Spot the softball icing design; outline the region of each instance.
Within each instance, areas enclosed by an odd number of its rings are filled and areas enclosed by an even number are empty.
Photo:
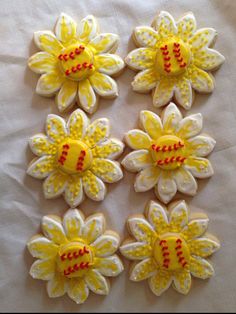
[[[201,93],[209,93],[213,91],[214,87],[214,81],[209,71],[217,69],[223,63],[225,59],[219,52],[211,48],[215,40],[217,33],[213,28],[204,28],[197,30],[196,20],[194,16],[191,12],[184,15],[181,19],[176,22],[168,12],[162,11],[154,20],[152,27],[142,26],[136,27],[133,36],[135,42],[139,48],[131,51],[126,58],[126,62],[129,67],[140,72],[136,75],[132,84],[133,90],[139,92],[148,92],[153,90],[153,105],[156,107],[161,107],[167,104],[174,97],[177,103],[187,110],[191,108],[193,100],[193,89]]]
[[[71,207],[75,207],[83,201],[84,193],[90,198],[95,201],[102,201],[106,193],[106,187],[104,182],[111,183],[119,181],[124,176],[118,162],[114,161],[123,151],[124,144],[117,139],[109,138],[110,132],[109,120],[105,118],[101,118],[96,120],[91,123],[86,115],[81,109],[76,109],[70,116],[67,123],[59,116],[52,114],[48,115],[46,125],[46,131],[47,135],[42,134],[38,134],[30,138],[29,144],[33,153],[39,157],[33,160],[30,164],[27,171],[28,174],[38,179],[46,179],[43,184],[44,194],[46,198],[54,198],[63,194],[66,201]]]
[[[181,201],[173,203],[169,206],[168,210],[158,202],[151,201],[146,208],[146,219],[143,215],[131,217],[128,221],[128,228],[133,238],[128,240],[120,247],[121,253],[127,258],[135,261],[131,269],[130,276],[130,280],[138,282],[147,279],[150,288],[155,295],[159,296],[172,285],[180,293],[187,294],[191,287],[191,276],[202,279],[210,278],[214,274],[214,270],[212,266],[206,259],[220,247],[219,241],[213,236],[205,234],[209,221],[206,215],[198,215],[198,218],[191,220],[189,218],[188,208],[185,201]]]
[[[75,209],[71,209],[66,212],[62,220],[59,216],[44,216],[42,220],[42,228],[43,234],[36,234],[27,244],[29,251],[33,257],[38,259],[31,265],[30,274],[33,278],[48,281],[47,286],[47,290],[49,297],[54,298],[62,296],[67,293],[70,298],[78,304],[84,303],[88,297],[90,290],[95,293],[101,295],[107,295],[110,289],[110,285],[107,277],[114,277],[119,275],[123,270],[123,266],[121,261],[118,256],[114,254],[118,248],[120,240],[118,234],[112,231],[105,231],[105,220],[103,214],[98,214],[92,215],[85,219],[83,213],[79,210]]]
[[[28,62],[29,67],[35,72],[42,75],[41,76],[36,87],[36,92],[43,96],[51,96],[57,94],[56,100],[59,111],[62,112],[70,107],[77,101],[84,110],[90,114],[96,111],[97,107],[98,96],[110,98],[118,96],[118,88],[116,82],[110,76],[117,74],[124,68],[124,62],[118,55],[114,54],[118,46],[119,37],[111,33],[103,33],[99,34],[97,20],[91,15],[87,16],[78,24],[68,15],[62,13],[57,21],[55,29],[55,35],[50,31],[39,31],[34,33],[34,42],[41,51],[31,56]]]
[[[197,183],[195,178],[205,179],[213,175],[213,169],[209,160],[205,158],[213,149],[216,143],[214,139],[205,134],[200,134],[202,127],[202,116],[200,113],[191,115],[183,118],[181,113],[174,103],[170,103],[162,114],[162,118],[150,111],[141,111],[140,116],[141,125],[144,131],[137,129],[132,130],[125,134],[125,138],[126,142],[134,151],[130,153],[123,159],[122,164],[126,169],[132,172],[139,172],[136,178],[134,186],[136,192],[144,192],[154,188],[158,198],[166,204],[175,196],[177,190],[182,193],[194,196],[197,192]]]

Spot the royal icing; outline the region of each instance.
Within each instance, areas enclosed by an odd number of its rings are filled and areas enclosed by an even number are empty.
[[[78,25],[70,16],[62,13],[56,24],[55,31],[55,35],[50,31],[39,31],[34,33],[35,44],[44,52],[39,52],[30,57],[28,64],[33,71],[41,75],[36,88],[37,93],[44,96],[50,96],[57,93],[56,102],[57,100],[58,109],[62,112],[72,105],[77,99],[82,108],[89,113],[95,112],[97,108],[97,98],[96,93],[103,97],[114,97],[118,96],[118,88],[116,82],[110,76],[119,73],[124,67],[124,62],[119,56],[114,54],[117,47],[119,39],[117,35],[110,33],[106,33],[98,34],[98,26],[94,17],[90,15],[84,18]]]
[[[118,162],[114,161],[123,151],[124,144],[118,140],[109,138],[110,130],[108,119],[102,118],[96,120],[90,124],[89,120],[83,110],[77,109],[71,115],[67,123],[59,116],[51,114],[47,117],[46,128],[47,135],[38,134],[30,138],[29,143],[33,153],[39,157],[31,162],[28,168],[27,173],[35,178],[42,179],[46,178],[43,185],[45,198],[55,198],[63,193],[66,201],[70,206],[74,207],[81,203],[84,197],[84,193],[90,198],[96,201],[100,201],[104,199],[106,191],[106,187],[104,182],[111,183],[119,181],[124,176]]]
[[[133,281],[141,281],[147,279],[151,290],[155,295],[159,296],[172,285],[179,292],[183,294],[187,294],[191,287],[191,276],[203,279],[207,279],[214,274],[214,270],[212,266],[206,259],[221,247],[217,239],[210,235],[205,235],[208,225],[208,219],[205,215],[193,220],[189,220],[188,208],[185,201],[180,201],[170,204],[168,210],[159,203],[152,201],[148,204],[146,211],[146,218],[143,216],[139,216],[128,219],[128,227],[131,234],[134,239],[124,243],[120,248],[121,253],[128,259],[137,261],[131,269],[130,279]]]
[[[127,143],[134,151],[130,153],[123,159],[122,163],[125,168],[132,172],[139,172],[136,178],[134,186],[136,192],[144,192],[155,187],[155,192],[158,198],[166,204],[173,198],[177,191],[190,195],[195,195],[197,191],[197,183],[194,177],[199,178],[207,178],[213,175],[213,170],[210,161],[205,158],[213,149],[215,145],[215,140],[207,135],[200,134],[202,127],[202,114],[196,114],[190,115],[184,118],[174,103],[170,103],[165,110],[161,118],[151,111],[141,111],[140,116],[140,121],[144,131],[137,129],[132,130],[125,134],[125,138]]]
[[[97,294],[108,295],[110,288],[109,282],[106,276],[111,277],[118,276],[123,270],[123,266],[121,261],[118,256],[114,254],[118,248],[120,240],[117,233],[105,231],[105,220],[103,214],[96,214],[89,217],[85,220],[82,212],[76,209],[71,209],[67,211],[62,220],[57,216],[44,216],[42,220],[42,228],[43,234],[39,234],[33,237],[27,244],[29,251],[33,257],[38,258],[32,265],[30,271],[30,275],[34,278],[48,281],[47,286],[48,295],[53,298],[61,296],[67,293],[70,298],[78,304],[84,303],[88,297],[90,290]]]
[[[168,12],[162,11],[154,21],[151,27],[141,26],[135,28],[134,35],[134,39],[137,46],[141,47],[130,52],[125,60],[128,66],[135,70],[142,71],[136,75],[132,84],[133,89],[138,92],[147,92],[153,89],[153,102],[154,106],[159,107],[166,105],[174,96],[178,104],[186,109],[190,109],[193,101],[193,89],[199,92],[208,93],[213,91],[214,83],[212,76],[207,72],[216,69],[224,62],[225,58],[217,51],[211,48],[210,49],[217,34],[213,28],[203,28],[196,31],[196,20],[192,13],[185,14],[177,23]]]

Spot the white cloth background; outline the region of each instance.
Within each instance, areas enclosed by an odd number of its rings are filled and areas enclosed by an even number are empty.
[[[236,91],[235,87],[236,75],[235,59],[236,1],[199,1],[129,0],[67,0],[63,1],[49,0],[14,0],[8,1],[0,0],[0,7],[0,132],[0,263],[0,311],[43,312],[165,312],[204,312],[225,311],[233,312],[236,308],[235,282],[236,278],[236,195],[235,191],[236,181]],[[68,298],[48,299],[45,282],[33,279],[27,274],[33,261],[25,247],[27,240],[33,235],[38,232],[42,216],[46,214],[63,214],[68,207],[62,197],[55,200],[45,200],[42,191],[42,181],[34,179],[26,175],[27,164],[33,157],[27,144],[28,137],[44,130],[45,117],[50,113],[58,113],[53,99],[48,99],[35,94],[35,87],[39,76],[27,69],[27,58],[37,50],[32,40],[33,31],[52,29],[60,12],[64,11],[78,20],[89,14],[97,16],[102,32],[112,32],[120,35],[119,54],[124,57],[135,47],[130,37],[133,27],[140,25],[149,25],[158,11],[166,9],[177,18],[187,11],[193,11],[198,21],[198,27],[214,27],[220,33],[215,47],[226,57],[226,63],[215,73],[216,88],[212,95],[197,95],[196,99],[190,113],[202,112],[204,119],[204,130],[216,139],[217,145],[210,158],[215,170],[215,175],[209,180],[203,180],[199,186],[198,194],[193,198],[186,198],[194,212],[200,209],[210,216],[210,230],[221,240],[222,248],[211,259],[217,275],[208,281],[193,279],[192,288],[188,296],[182,296],[170,288],[161,298],[156,297],[150,292],[147,282],[135,283],[128,280],[129,263],[125,260],[125,270],[120,277],[113,279],[110,295],[103,297],[92,294],[84,305],[78,306]],[[118,231],[122,238],[126,237],[125,222],[129,215],[142,213],[145,205],[150,199],[155,199],[153,191],[137,194],[133,190],[134,175],[124,171],[124,180],[108,187],[108,194],[105,201],[98,203],[87,200],[79,207],[87,214],[101,211],[105,214],[109,228]],[[135,73],[127,68],[118,79],[120,93],[118,98],[111,101],[101,99],[99,109],[91,118],[107,117],[111,120],[113,136],[122,139],[125,132],[137,126],[138,116],[141,109],[148,109],[158,112],[152,107],[151,95],[140,95],[132,91],[130,84]]]

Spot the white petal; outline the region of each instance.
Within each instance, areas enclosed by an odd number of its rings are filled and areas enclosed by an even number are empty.
[[[64,192],[67,185],[67,175],[63,174],[63,173],[56,170],[57,171],[52,172],[45,180],[43,184],[43,189],[45,198],[50,199],[58,197],[60,195]]]
[[[73,208],[79,205],[84,199],[83,187],[82,180],[79,176],[71,176],[66,185],[65,190],[64,197],[66,202]]]
[[[198,51],[204,48],[211,46],[217,34],[216,30],[212,28],[204,28],[197,30],[190,40],[189,42],[192,47],[197,51]]]
[[[64,120],[64,119],[57,115],[53,114],[49,114],[47,117],[46,124],[46,131],[48,136],[51,140],[56,142],[61,141],[64,139],[67,134],[66,124]]]
[[[184,228],[182,231],[182,232],[184,235],[186,237],[190,239],[196,238],[201,236],[201,235],[205,233],[208,227],[209,219],[207,218],[203,218],[205,219],[201,219],[193,220],[186,226]]]
[[[117,97],[118,95],[118,88],[117,84],[114,79],[113,79],[109,76],[105,74],[97,72],[96,72],[88,78],[92,86],[96,93],[100,95],[102,97]]]
[[[68,120],[67,124],[70,135],[73,139],[79,139],[83,138],[89,125],[89,120],[87,116],[81,109],[76,109],[78,110],[73,111]]]
[[[58,92],[62,85],[64,81],[64,79],[60,72],[58,70],[54,70],[53,72],[46,73],[41,75],[37,83],[36,89],[36,93],[43,96],[51,96]]]
[[[104,276],[100,274],[98,270],[92,269],[87,273],[85,277],[85,281],[90,290],[97,294],[102,295],[107,295],[109,294],[110,286],[108,281]]]
[[[66,279],[64,276],[59,273],[55,273],[54,277],[47,283],[47,290],[49,297],[54,298],[63,296],[66,292],[67,288],[67,284]]]
[[[34,236],[27,244],[28,249],[31,255],[36,258],[45,259],[51,258],[55,257],[58,251],[58,245],[57,245],[45,237],[44,237],[40,235],[36,235],[38,236]]]
[[[132,269],[130,276],[130,280],[135,281],[141,281],[146,279],[154,275],[157,271],[157,267],[152,258],[148,258],[136,264]]]
[[[159,116],[151,111],[144,110],[140,112],[140,121],[144,129],[148,134],[151,138],[155,139],[159,138],[162,134],[163,129],[161,120]]]
[[[182,168],[180,168],[180,169],[176,171],[174,176],[177,186],[178,191],[179,191],[182,193],[193,196],[196,195],[197,191],[197,183],[196,181],[190,172]]]
[[[76,26],[76,22],[68,15],[62,12],[56,24],[55,28],[55,32],[58,39],[63,42],[68,42],[75,38],[77,25]]]
[[[50,156],[43,156],[37,159],[32,161],[28,167],[27,172],[30,176],[40,179],[46,178],[51,173],[54,171],[55,166],[54,161],[54,157]]]
[[[170,103],[166,108],[164,111],[163,118],[163,127],[165,131],[171,131],[175,132],[177,129],[181,120],[183,118],[181,113],[177,107],[174,103]]]
[[[152,27],[144,26],[140,26],[135,28],[133,36],[136,44],[141,47],[155,47],[157,43],[158,37],[157,33]]]
[[[129,67],[139,70],[144,70],[153,66],[155,61],[155,51],[154,49],[146,48],[139,48],[134,50],[129,53],[125,60]]]
[[[188,12],[181,18],[180,18],[176,24],[177,24],[178,34],[184,41],[188,41],[191,36],[195,33],[197,26],[196,20],[192,12]]]
[[[117,182],[122,179],[123,175],[123,173],[119,164],[119,163],[108,159],[100,158],[94,158],[93,161],[91,169],[92,172],[103,181],[107,183],[112,183]]]
[[[95,120],[88,126],[84,140],[88,142],[90,147],[92,147],[96,144],[108,138],[110,134],[110,123],[108,119],[106,118],[100,118]]]
[[[106,192],[106,187],[102,180],[95,176],[92,172],[88,170],[85,176],[83,176],[83,184],[84,190],[87,196],[91,199],[95,201],[101,201],[105,198]]]
[[[120,247],[120,251],[122,255],[128,259],[133,260],[142,260],[152,256],[153,252],[153,249],[150,244],[145,243],[141,242],[134,242],[130,243],[124,244]]]
[[[36,260],[32,265],[30,269],[30,274],[34,279],[49,280],[52,278],[53,278],[55,271],[55,263],[54,259],[42,259],[44,260],[39,259],[41,260]]]
[[[150,201],[148,208],[147,216],[149,221],[153,227],[155,231],[159,234],[163,233],[162,232],[163,229],[164,231],[168,224],[167,209],[164,207],[159,203],[154,201]]]
[[[159,36],[163,37],[167,37],[170,35],[176,34],[177,33],[177,29],[175,21],[171,14],[165,11],[161,11],[160,13],[154,21],[153,24],[158,33]]]
[[[145,93],[151,91],[157,84],[158,80],[158,76],[156,72],[152,69],[148,69],[140,72],[135,76],[133,82],[131,83],[132,85],[133,90],[141,93]]]
[[[91,245],[95,250],[95,253],[97,257],[107,257],[114,254],[118,248],[119,247],[120,239],[118,235],[118,234],[113,233],[115,234],[104,233],[104,234],[97,238]]]
[[[206,48],[205,50],[196,51],[194,55],[194,64],[198,67],[204,70],[210,71],[211,70],[217,69],[225,60],[225,57],[217,51],[213,49]]]
[[[97,35],[98,31],[98,25],[96,20],[94,16],[90,15],[87,16],[81,20],[82,21],[78,24],[77,33],[77,34],[79,38],[82,42],[86,42],[86,43],[92,39]]]
[[[138,129],[128,131],[125,135],[125,139],[130,148],[135,149],[149,149],[151,145],[151,139],[149,135],[142,131]]]
[[[160,175],[160,171],[157,167],[153,166],[150,166],[150,167],[143,169],[136,177],[135,181],[134,188],[136,192],[144,192],[149,190],[153,188],[157,183]]]
[[[160,272],[153,276],[148,280],[149,286],[152,292],[157,296],[159,296],[169,288],[172,282],[172,277],[170,273],[168,272]]]
[[[62,44],[60,43],[54,34],[50,31],[38,31],[34,33],[34,39],[35,43],[38,47],[38,48],[56,56],[57,57],[60,53],[63,48]]]
[[[189,291],[191,287],[191,275],[189,271],[184,271],[182,272],[176,273],[174,277],[173,286],[179,293],[186,295]]]
[[[96,56],[95,57],[95,68],[100,72],[109,75],[113,75],[119,73],[123,69],[125,65],[124,62],[121,57],[117,56],[119,55],[104,53],[106,54],[100,54]]]
[[[152,159],[149,151],[143,149],[141,150],[134,151],[128,154],[122,161],[122,165],[128,170],[132,172],[138,172],[152,165],[153,164],[153,160]]]
[[[210,162],[208,159],[199,157],[191,157],[186,160],[186,165],[185,163],[184,168],[191,172],[192,175],[197,178],[206,178],[211,177],[214,173],[214,171]]]
[[[105,220],[103,215],[101,214],[94,214],[87,218],[84,225],[82,233],[83,238],[87,241],[85,242],[89,244],[93,242],[103,234],[105,230]]]
[[[140,242],[151,243],[152,240],[155,236],[156,235],[154,230],[152,226],[149,224],[145,218],[138,217],[134,217],[129,219],[128,220],[128,226],[131,233],[136,240]]]
[[[96,261],[96,268],[102,275],[110,277],[114,277],[119,275],[123,270],[124,268],[122,263],[120,259],[117,255],[112,255],[112,256],[104,258],[97,258]]]
[[[178,203],[174,205],[175,206],[171,209],[170,218],[170,225],[174,228],[178,229],[178,231],[182,230],[188,223],[188,209],[185,201],[179,201]]]
[[[190,247],[191,254],[194,255],[199,256],[204,258],[208,257],[218,250],[219,250],[220,246],[219,242],[215,240],[208,238],[204,237],[206,238],[200,238],[194,239],[188,242]]]
[[[195,137],[189,139],[188,142],[190,145],[191,151],[192,149],[194,153],[192,153],[196,156],[204,157],[210,154],[214,148],[216,142],[212,137],[204,135],[199,135]]]
[[[28,63],[29,68],[36,73],[41,74],[45,73],[54,72],[56,68],[58,60],[56,57],[47,52],[37,52],[29,58]]]
[[[53,145],[49,140],[48,137],[43,134],[36,134],[29,139],[29,144],[31,149],[34,154],[38,156],[49,155],[53,154],[55,151],[55,149]]]
[[[174,94],[175,87],[174,83],[170,83],[167,79],[160,79],[162,80],[158,81],[153,95],[153,105],[158,108],[164,106],[169,103],[172,98],[173,98]]]
[[[110,33],[101,33],[91,40],[89,43],[95,51],[96,54],[100,53],[113,52],[115,51],[118,45],[119,37],[118,35]]]
[[[200,113],[196,114],[190,115],[186,117],[181,121],[180,120],[179,126],[177,132],[178,132],[178,136],[182,138],[189,138],[195,136],[201,131],[203,122],[202,121],[202,115]]]
[[[57,96],[56,100],[59,111],[62,112],[70,107],[73,103],[75,99],[76,98],[78,85],[77,82],[66,80],[63,84]]]
[[[69,297],[78,304],[83,304],[87,299],[89,295],[89,291],[88,287],[85,282],[84,279],[78,278],[71,278],[68,283],[68,290],[67,292]]]
[[[49,216],[44,216],[42,219],[42,228],[44,235],[55,243],[58,244],[62,244],[66,242],[66,235],[65,233],[59,217],[57,216],[47,215]]]
[[[79,210],[75,209],[69,209],[66,213],[63,218],[63,225],[67,238],[72,240],[73,239],[79,238],[81,236],[84,223],[83,214]]]
[[[193,95],[191,83],[189,80],[185,79],[182,80],[176,84],[175,89],[175,96],[177,103],[187,110],[191,108],[193,101]]]
[[[96,158],[107,158],[112,160],[118,158],[122,153],[124,149],[124,144],[120,140],[113,138],[108,138],[110,139],[105,139],[105,140],[99,143],[92,149],[93,157]]]
[[[79,87],[78,92],[80,104],[83,109],[87,112],[91,114],[95,112],[97,108],[98,100],[94,91],[91,84],[90,83],[89,79],[87,79],[80,82],[79,83]]]
[[[214,275],[214,269],[212,265],[209,262],[202,258],[198,256],[193,256],[191,257],[190,266],[190,271],[193,276],[197,278],[203,279],[207,279]]]
[[[160,198],[160,200],[164,202],[166,204],[174,197],[177,191],[177,187],[175,182],[173,178],[172,177],[168,177],[162,173],[159,178],[157,186],[155,188],[156,195]]]

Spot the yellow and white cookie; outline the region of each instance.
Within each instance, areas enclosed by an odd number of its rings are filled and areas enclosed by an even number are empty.
[[[141,111],[140,116],[141,125],[144,131],[137,129],[132,130],[126,133],[125,138],[126,142],[134,151],[130,153],[123,159],[122,164],[126,169],[132,172],[139,172],[136,178],[134,186],[136,192],[144,192],[154,188],[158,198],[166,204],[175,196],[177,190],[182,193],[194,196],[197,192],[197,183],[194,177],[202,179],[207,178],[213,175],[213,169],[209,160],[205,158],[213,149],[216,143],[214,139],[205,134],[200,134],[202,127],[202,116],[200,113],[191,115],[183,118],[181,113],[174,103],[170,103],[163,112],[161,118],[156,114],[150,111]]]
[[[159,296],[172,285],[180,293],[187,294],[191,287],[192,276],[202,279],[210,278],[215,273],[212,265],[205,259],[220,248],[219,241],[213,236],[205,234],[209,221],[206,215],[198,215],[193,220],[189,220],[188,208],[185,201],[174,202],[169,206],[168,210],[158,202],[151,201],[148,205],[146,211],[146,219],[143,215],[138,216],[134,216],[128,219],[128,228],[133,238],[126,241],[120,248],[121,253],[128,259],[136,261],[131,269],[130,280],[138,282],[143,280],[148,279],[149,286],[154,294]]]
[[[153,90],[153,106],[158,107],[166,105],[174,96],[177,103],[187,110],[191,108],[193,100],[193,89],[201,93],[209,93],[213,91],[214,87],[214,81],[212,76],[208,71],[215,70],[224,62],[225,58],[217,51],[211,48],[215,40],[217,33],[213,28],[202,28],[197,30],[196,20],[194,16],[191,12],[184,15],[181,19],[176,22],[168,12],[162,11],[154,20],[152,27],[142,26],[136,27],[133,35],[135,43],[139,48],[130,52],[126,58],[126,62],[129,67],[140,72],[136,75],[132,84],[133,90],[139,92],[148,92]]]
[[[123,270],[123,266],[121,260],[115,253],[119,246],[120,240],[118,234],[112,231],[105,231],[105,220],[103,214],[94,214],[85,219],[83,213],[79,210],[75,209],[71,209],[67,211],[62,220],[59,216],[49,215],[42,218],[42,228],[43,234],[35,235],[27,244],[29,251],[33,257],[38,259],[31,265],[30,274],[33,278],[48,281],[47,286],[47,290],[49,297],[54,298],[62,296],[67,293],[70,298],[78,304],[84,303],[88,297],[90,290],[95,293],[101,295],[107,295],[110,289],[110,285],[107,277],[114,277],[119,275]]]
[[[109,120],[105,118],[101,118],[96,120],[91,123],[86,115],[81,109],[76,109],[70,116],[67,123],[59,116],[52,114],[48,115],[46,123],[46,135],[42,134],[38,134],[30,138],[29,144],[33,153],[40,157],[33,160],[28,167],[27,173],[35,178],[42,179],[46,178],[43,185],[45,198],[55,198],[63,193],[66,201],[71,207],[75,207],[83,201],[84,193],[93,200],[100,201],[104,199],[106,192],[106,187],[104,182],[111,183],[119,181],[124,176],[118,162],[114,161],[123,151],[124,145],[120,140],[109,138],[110,132],[110,127]]]
[[[57,105],[60,112],[64,111],[73,105],[75,101],[78,101],[81,107],[90,114],[96,111],[97,105],[98,95],[102,97],[111,98],[118,96],[118,88],[116,82],[109,76],[118,75],[124,67],[124,62],[118,55],[114,54],[118,46],[119,37],[111,33],[103,33],[99,34],[97,20],[91,15],[86,17],[78,24],[68,15],[62,13],[57,21],[55,29],[55,35],[50,31],[39,31],[34,33],[34,41],[38,48],[43,51],[35,54],[29,58],[28,64],[31,69],[38,74],[42,74],[37,84],[36,92],[43,96],[51,96],[57,93]]]

